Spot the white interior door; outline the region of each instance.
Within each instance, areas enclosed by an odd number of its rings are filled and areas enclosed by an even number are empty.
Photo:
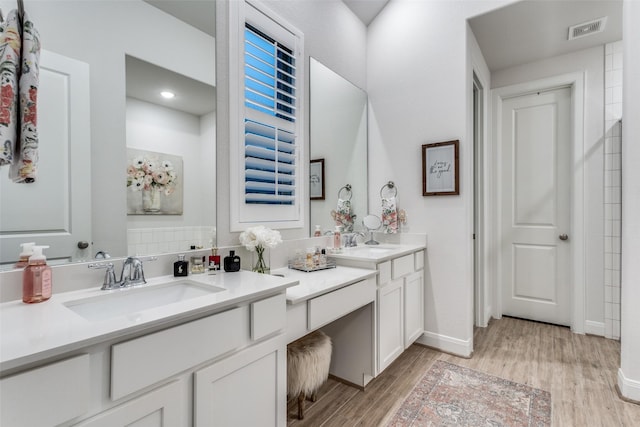
[[[38,93],[38,124],[39,146],[38,179],[33,184],[15,184],[6,177],[8,169],[2,168],[0,175],[0,264],[16,262],[20,251],[20,243],[30,242],[51,247],[44,252],[49,260],[73,260],[90,257],[90,248],[81,249],[78,244],[82,241],[91,243],[91,212],[90,173],[89,68],[88,64],[67,57],[43,50],[40,59],[40,83]]]
[[[570,237],[571,179],[571,91],[568,87],[510,98],[503,101],[501,115],[501,162],[500,166],[501,200],[501,256],[502,314],[565,325],[571,325],[571,241]]]

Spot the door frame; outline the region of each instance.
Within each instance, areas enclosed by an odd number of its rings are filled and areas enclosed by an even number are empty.
[[[499,131],[502,124],[501,112],[504,99],[568,86],[571,90],[571,130],[572,136],[571,161],[573,166],[571,184],[571,199],[570,234],[572,243],[571,252],[572,265],[571,274],[572,281],[571,298],[571,329],[574,333],[585,334],[585,312],[586,292],[585,273],[586,259],[584,219],[585,206],[584,187],[584,159],[586,155],[584,148],[584,72],[575,72],[508,86],[492,89],[491,93],[492,103],[492,130],[493,137],[489,142],[491,146],[492,163],[496,166],[493,170],[491,180],[496,183],[495,192],[487,202],[493,207],[495,213],[493,225],[494,235],[490,237],[493,241],[491,246],[496,249],[496,256],[493,265],[495,281],[494,304],[496,318],[502,318],[502,302],[501,291],[504,284],[501,276],[502,266],[500,256],[497,255],[500,243],[503,239],[500,225],[502,220],[499,205],[501,201],[502,187],[499,178],[502,158],[500,147],[503,140]]]
[[[487,116],[489,92],[486,85],[479,72],[474,67],[472,76],[473,104],[473,174],[474,178],[473,185],[473,242],[474,316],[474,325],[480,327],[487,327],[491,316],[491,300],[488,283],[492,283],[486,276],[489,269],[487,263],[489,250],[486,246],[487,242],[487,233],[491,229],[487,224],[487,219],[490,215],[487,211],[486,194],[488,193],[487,182],[485,178],[485,171],[490,169],[485,168],[486,154],[486,143],[488,139],[486,129],[488,125]]]

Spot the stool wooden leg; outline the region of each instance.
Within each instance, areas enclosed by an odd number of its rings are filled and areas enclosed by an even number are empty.
[[[310,399],[312,402],[316,402],[317,400],[317,390],[313,392],[310,398]]]
[[[304,417],[305,397],[305,393],[301,392],[298,397],[298,419],[302,420]]]

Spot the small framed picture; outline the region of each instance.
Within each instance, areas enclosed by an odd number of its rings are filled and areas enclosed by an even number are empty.
[[[310,200],[325,200],[325,194],[324,159],[316,159],[310,161]]]
[[[459,195],[459,140],[428,144],[422,145],[422,170],[423,196],[455,195]]]

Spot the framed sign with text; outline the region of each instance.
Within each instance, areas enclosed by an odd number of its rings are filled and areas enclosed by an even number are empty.
[[[423,196],[454,195],[459,195],[459,140],[427,144],[422,145],[422,170]]]

